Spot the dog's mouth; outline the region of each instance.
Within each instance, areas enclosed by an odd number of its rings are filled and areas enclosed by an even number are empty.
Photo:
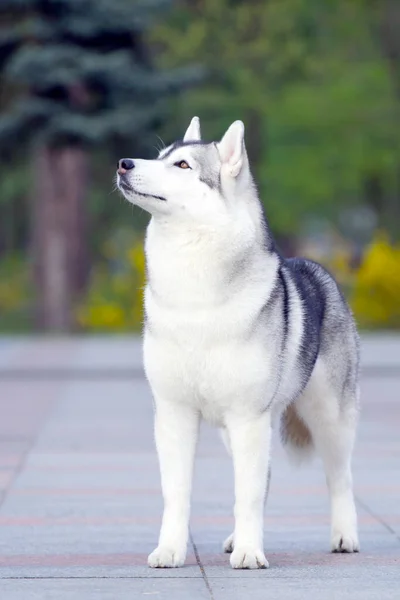
[[[129,183],[126,180],[123,176],[119,175],[118,181],[117,184],[119,188],[123,191],[131,193],[142,197],[153,198],[158,199],[156,200],[165,201],[166,203],[166,198],[162,197],[162,196],[146,193],[141,192],[136,189]]]
[[[131,185],[121,176],[119,176],[117,184],[119,188],[123,190],[128,192],[132,192],[134,191]]]

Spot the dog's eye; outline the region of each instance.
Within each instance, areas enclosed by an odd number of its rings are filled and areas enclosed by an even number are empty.
[[[176,166],[182,169],[188,169],[190,168],[187,162],[183,160],[181,161],[177,161],[179,162],[174,163],[174,166]]]

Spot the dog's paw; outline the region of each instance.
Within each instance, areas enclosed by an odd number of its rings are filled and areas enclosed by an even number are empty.
[[[269,564],[262,550],[258,549],[240,547],[238,548],[234,548],[230,558],[230,563],[233,569],[261,569],[268,568]]]
[[[234,535],[233,533],[224,541],[223,545],[223,549],[224,553],[232,553],[234,549]]]
[[[175,550],[171,548],[159,546],[149,555],[148,560],[148,565],[153,568],[171,568],[180,567],[184,565],[185,559],[185,552]]]
[[[343,532],[337,531],[333,532],[331,540],[331,551],[334,553],[354,553],[359,552],[360,548],[357,533],[358,532],[349,530],[351,531]]]

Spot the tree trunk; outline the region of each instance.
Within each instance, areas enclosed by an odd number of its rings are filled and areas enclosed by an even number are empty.
[[[70,332],[74,326],[74,303],[79,293],[84,289],[88,275],[87,228],[86,212],[84,203],[87,184],[87,157],[82,149],[69,147],[54,149],[43,145],[36,152],[34,158],[34,190],[32,218],[32,233],[34,264],[34,276],[37,299],[37,324],[40,329],[51,332]]]

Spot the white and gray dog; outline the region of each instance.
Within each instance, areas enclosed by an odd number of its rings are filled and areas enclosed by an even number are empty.
[[[268,481],[272,424],[279,418],[282,440],[292,457],[302,458],[317,450],[323,461],[331,503],[331,549],[335,552],[358,552],[357,515],[352,490],[351,457],[357,420],[359,353],[357,332],[352,315],[333,278],[318,264],[306,259],[283,259],[268,228],[248,163],[242,121],[233,123],[219,142],[201,142],[199,118],[193,118],[182,140],[162,150],[156,160],[120,159],[116,183],[127,200],[151,213],[146,238],[147,283],[145,293],[144,366],[155,400],[155,436],[160,465],[164,510],[158,546],[147,559],[151,567],[177,567],[184,564],[187,549],[192,473],[200,419],[204,418],[219,427],[233,460],[235,477],[234,533],[223,543],[233,568],[264,568],[269,565],[263,551],[263,513]]]

